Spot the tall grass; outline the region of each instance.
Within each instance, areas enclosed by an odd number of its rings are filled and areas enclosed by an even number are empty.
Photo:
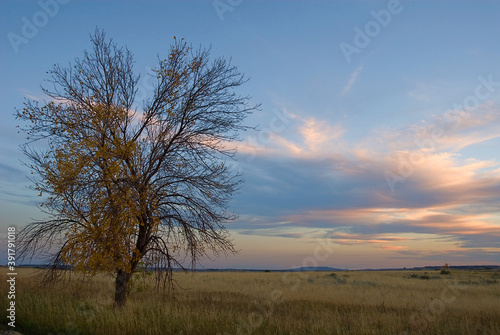
[[[220,334],[500,334],[500,284],[498,272],[477,272],[455,271],[448,275],[442,275],[438,272],[392,271],[359,272],[355,271],[330,273],[318,272],[305,273],[223,272],[176,273],[176,278],[183,288],[175,290],[175,296],[160,293],[152,289],[154,285],[151,278],[137,279],[130,293],[128,304],[123,310],[113,310],[113,278],[100,275],[85,283],[74,279],[68,283],[60,283],[50,288],[37,286],[35,269],[19,269],[17,278],[16,311],[16,330],[26,334]],[[7,295],[2,294],[1,299],[6,307]],[[1,282],[7,282],[4,273]],[[3,326],[7,329],[4,316]]]

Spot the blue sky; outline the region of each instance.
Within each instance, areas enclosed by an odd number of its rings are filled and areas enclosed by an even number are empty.
[[[156,65],[157,56],[165,57],[173,37],[184,38],[193,45],[212,46],[212,56],[228,57],[251,80],[240,89],[263,107],[247,120],[249,125],[259,125],[260,131],[243,133],[235,168],[244,172],[246,183],[231,204],[241,217],[228,225],[240,254],[203,263],[205,267],[278,268],[318,265],[351,269],[456,264],[500,264],[500,71],[500,3],[493,1],[260,1],[241,0],[191,1],[88,1],[66,0],[12,1],[0,1],[0,111],[3,117],[0,126],[0,235],[4,246],[8,225],[21,227],[33,218],[40,218],[37,194],[27,189],[28,183],[18,147],[24,140],[15,127],[14,108],[22,105],[23,97],[43,98],[39,88],[53,63],[67,64],[89,47],[89,35],[99,26],[120,45],[126,45],[135,54],[135,70],[141,74],[139,99],[152,91],[147,80],[148,69]]]

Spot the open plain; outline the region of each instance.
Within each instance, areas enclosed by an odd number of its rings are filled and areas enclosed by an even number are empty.
[[[113,310],[114,278],[99,275],[84,282],[73,274],[70,282],[60,282],[51,287],[38,287],[39,269],[19,269],[16,296],[16,331],[26,334],[274,334],[500,334],[500,274],[498,270],[482,271],[452,270],[450,274],[445,275],[433,270],[306,272],[203,272],[191,273],[175,272],[174,277],[179,284],[173,292],[163,294],[155,290],[153,276],[137,274],[133,282],[127,306],[120,310]],[[7,300],[6,294],[2,294],[3,306]],[[2,323],[3,329],[8,329],[5,319]],[[1,281],[5,283],[6,279],[3,272]]]

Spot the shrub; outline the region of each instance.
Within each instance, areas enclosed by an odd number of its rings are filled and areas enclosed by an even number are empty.
[[[449,267],[447,263],[445,263],[443,267],[441,269],[440,273],[443,275],[449,275],[451,273],[449,269]]]

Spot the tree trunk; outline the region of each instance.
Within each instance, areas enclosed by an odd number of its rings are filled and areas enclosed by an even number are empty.
[[[127,301],[127,293],[128,285],[131,275],[121,270],[119,270],[116,277],[115,298],[114,306],[116,309],[116,307],[120,308],[125,306]]]

